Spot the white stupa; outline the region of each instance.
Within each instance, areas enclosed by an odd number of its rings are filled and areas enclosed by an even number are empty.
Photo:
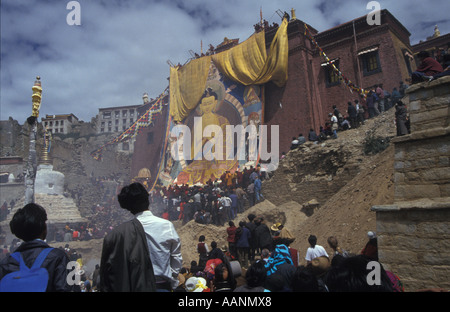
[[[34,183],[34,202],[42,207],[46,210],[48,219],[47,224],[55,225],[57,227],[62,227],[68,223],[72,224],[88,222],[82,217],[73,199],[64,195],[64,191],[65,177],[63,173],[53,170],[53,167],[49,153],[50,151],[49,147],[51,143],[50,134],[46,132],[45,143],[43,149],[42,158],[38,166]],[[4,223],[8,224],[9,229],[9,223],[14,214],[16,209],[23,207],[25,203],[25,198],[23,198],[17,202],[15,208],[8,216]]]
[[[45,208],[47,212],[48,224],[63,225],[61,224],[85,222],[88,221],[81,217],[79,210],[72,198],[64,196],[64,191],[65,177],[63,173],[53,170],[53,167],[50,155],[51,137],[51,133],[45,131],[44,144],[41,163],[38,165],[35,181],[35,202]]]

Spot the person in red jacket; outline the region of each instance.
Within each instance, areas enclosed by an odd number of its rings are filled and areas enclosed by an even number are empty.
[[[374,261],[378,261],[378,255],[377,238],[375,233],[371,231],[370,230],[367,234],[369,240],[361,252],[361,255],[363,255]]]
[[[230,254],[235,258],[237,258],[236,245],[236,232],[237,228],[234,223],[233,221],[229,221],[229,226],[227,229],[227,240]]]
[[[418,57],[421,63],[420,64],[416,71],[412,73],[412,83],[417,83],[425,81],[425,79],[431,80],[434,75],[438,74],[443,72],[443,69],[440,63],[431,57],[429,53],[425,51],[420,51]]]

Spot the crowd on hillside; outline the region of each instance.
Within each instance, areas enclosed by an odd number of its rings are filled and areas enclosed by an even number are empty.
[[[279,224],[268,227],[261,216],[249,215],[249,222],[234,223],[238,213],[242,213],[264,199],[261,189],[262,180],[267,179],[267,174],[260,165],[233,172],[228,171],[215,181],[210,180],[204,185],[180,185],[158,186],[149,193],[145,191],[151,213],[156,217],[168,222],[180,221],[184,224],[192,220],[199,223],[221,226],[227,225],[226,236],[228,246],[221,248],[213,241],[209,246],[205,244],[205,238],[201,236],[198,248],[199,260],[191,262],[190,268],[180,266],[171,270],[178,273],[176,287],[159,289],[157,284],[155,291],[200,291],[209,291],[213,292],[230,291],[242,292],[251,291],[340,291],[328,277],[340,262],[356,261],[351,265],[367,264],[368,259],[376,259],[371,255],[358,255],[350,256],[346,253],[329,256],[325,254],[320,256],[309,255],[312,251],[308,250],[306,257],[307,265],[301,265],[301,254],[290,246],[294,239],[287,229]],[[132,217],[128,209],[122,209],[114,197],[94,206],[89,223],[79,224],[67,224],[64,229],[56,229],[51,226],[48,227],[46,242],[63,242],[66,256],[73,261],[82,262],[81,256],[69,248],[71,241],[83,241],[95,238],[105,238],[114,232],[116,227]],[[100,291],[100,268],[96,268],[96,274],[87,276],[81,269],[81,282],[74,291]],[[382,286],[370,290],[392,291],[401,290],[401,286],[385,283],[391,280],[386,279]],[[18,240],[3,252],[5,257],[19,247],[22,242]],[[244,283],[234,277],[242,273],[244,274]],[[387,275],[397,284],[395,275]],[[357,285],[346,285],[351,288]]]
[[[152,210],[155,214],[171,221],[180,220],[185,224],[191,220],[204,224],[211,224],[222,226],[227,222],[235,219],[238,213],[241,213],[264,199],[261,191],[262,181],[267,178],[266,172],[259,165],[256,167],[251,166],[242,170],[238,168],[235,172],[225,171],[219,179],[207,181],[205,185],[196,185],[190,186],[186,184],[181,185],[157,186],[150,194]]]
[[[403,292],[404,288],[400,279],[395,273],[385,269],[378,261],[377,238],[375,232],[368,232],[368,242],[358,254],[350,254],[339,246],[336,236],[329,237],[327,242],[333,253],[329,255],[313,234],[308,239],[309,246],[303,254],[290,246],[296,238],[281,224],[266,225],[264,217],[248,214],[248,221],[241,221],[236,225],[234,221],[238,215],[264,199],[261,189],[261,181],[267,177],[266,172],[259,166],[232,172],[227,171],[217,180],[194,186],[182,185],[159,186],[150,192],[140,183],[133,183],[123,187],[117,197],[120,208],[114,198],[94,207],[89,223],[70,224],[58,229],[46,224],[47,218],[45,208],[33,203],[16,210],[10,223],[11,231],[16,237],[9,246],[5,245],[1,254],[0,271],[0,289],[16,283],[19,278],[13,277],[23,262],[30,268],[42,251],[49,249],[47,242],[64,242],[65,246],[51,249],[42,263],[48,274],[42,277],[45,281],[43,291],[71,291],[82,292],[105,291],[200,292]],[[406,86],[401,82],[398,91],[395,87],[391,94],[378,85],[368,93],[365,103],[349,102],[345,118],[334,105],[329,120],[317,135],[312,128],[307,139],[316,142],[331,138],[337,138],[338,132],[359,127],[368,118],[372,118],[395,106],[396,112],[397,135],[408,134],[407,111],[401,102]],[[219,247],[214,239],[208,246],[204,234],[199,237],[197,246],[198,260],[191,261],[189,268],[182,265],[181,242],[172,221],[178,220],[184,224],[192,220],[199,223],[221,226],[227,224],[225,236],[228,246]],[[70,242],[89,240],[95,238],[104,238],[100,262],[88,277],[84,270],[83,257],[70,247]],[[413,82],[431,81],[449,73],[448,68],[442,69],[424,53],[418,55],[422,63],[413,75]],[[80,269],[76,271],[80,281],[69,285],[69,261],[76,262]],[[293,138],[292,150],[307,141],[301,133],[298,138]],[[0,216],[4,219],[8,206],[4,203]],[[237,280],[243,273],[243,279]]]
[[[183,266],[179,260],[175,266],[172,261],[161,261],[169,266],[170,278],[177,277],[173,287],[159,287],[160,275],[156,276],[156,282],[150,291],[195,292],[304,292],[376,291],[399,292],[404,291],[400,278],[392,272],[385,270],[380,263],[377,283],[368,279],[370,271],[366,268],[373,261],[378,262],[376,233],[369,232],[367,245],[357,254],[350,254],[339,246],[336,237],[329,237],[327,242],[334,253],[328,254],[312,234],[308,240],[310,247],[303,253],[290,247],[295,239],[286,227],[281,224],[266,225],[263,217],[249,214],[247,222],[234,223],[237,212],[243,212],[256,202],[256,194],[249,198],[249,186],[260,180],[264,173],[259,166],[232,174],[228,172],[218,181],[210,182],[203,186],[179,186],[159,187],[150,193],[141,185],[143,196],[139,199],[134,191],[132,199],[121,200],[123,190],[118,196],[121,208],[96,205],[94,214],[98,221],[91,220],[91,225],[66,225],[61,241],[66,243],[57,249],[64,252],[64,261],[75,261],[80,264],[79,282],[65,291],[93,292],[98,291],[110,291],[115,289],[106,287],[102,279],[108,278],[109,271],[102,270],[103,266],[97,264],[93,272],[84,272],[83,257],[70,247],[70,242],[104,237],[108,242],[117,236],[117,222],[131,217],[130,212],[139,218],[142,212],[132,210],[140,206],[139,201],[144,201],[143,207],[149,207],[155,215],[150,213],[149,217],[161,224],[162,233],[150,232],[154,239],[161,240],[160,246],[179,246],[167,251],[167,257],[182,257],[179,249],[180,239],[173,228],[170,232],[162,230],[175,220],[224,225],[228,225],[224,234],[229,245],[220,247],[214,240],[208,245],[204,236],[200,236],[197,247],[198,261],[192,261],[189,267]],[[10,254],[16,251],[24,250],[25,246],[34,242],[24,238],[14,240],[10,247],[4,246],[0,268],[0,277],[4,277],[11,263]],[[102,254],[102,264],[114,265],[118,253],[112,250],[111,259],[105,262],[103,252],[108,259],[109,243],[104,244]],[[233,194],[237,196],[234,204],[228,204],[220,198],[229,198]],[[214,217],[214,209],[218,207],[225,212]],[[153,274],[163,274],[155,267],[162,265],[156,261]],[[113,216],[111,209],[116,209],[122,214]],[[242,189],[241,198],[236,195],[238,189]],[[130,272],[130,282],[132,282],[134,274]],[[28,205],[15,213],[21,213]],[[150,243],[146,248],[154,249]],[[15,235],[22,237],[18,230]],[[172,244],[163,244],[169,240]],[[123,285],[114,285],[120,289]],[[47,235],[47,242],[52,239]],[[127,232],[120,235],[131,235]],[[259,201],[263,198],[259,193]],[[32,207],[39,206],[31,203]],[[40,244],[46,244],[43,240]]]
[[[324,126],[320,126],[318,133],[315,129],[310,129],[309,133],[305,137],[302,132],[297,136],[292,138],[290,150],[293,150],[308,141],[317,143],[325,141],[329,139],[337,139],[339,132],[358,128],[368,120],[378,116],[383,113],[393,108],[395,109],[395,121],[397,128],[397,135],[400,136],[410,133],[410,124],[406,105],[401,101],[405,95],[405,90],[409,87],[401,80],[398,87],[393,88],[392,93],[384,89],[382,84],[374,85],[369,91],[366,97],[354,100],[354,102],[348,102],[345,111],[338,110],[337,105],[333,105]],[[286,153],[283,152],[281,158],[285,157]]]
[[[331,236],[326,240],[333,252],[330,256],[322,245],[317,244],[317,237],[311,234],[308,239],[309,247],[304,254],[289,246],[295,239],[282,224],[274,224],[269,228],[265,223],[263,218],[250,214],[247,222],[240,222],[238,229],[231,223],[227,230],[229,241],[229,248],[219,248],[216,242],[212,241],[209,248],[205,242],[205,236],[200,236],[197,248],[199,256],[199,261],[192,261],[190,267],[184,267],[180,270],[178,287],[173,291],[184,292],[313,292],[372,291],[403,292],[404,288],[398,276],[380,266],[380,282],[375,285],[367,280],[368,264],[372,261],[378,261],[377,238],[375,232],[368,232],[368,240],[366,245],[359,254],[350,254],[340,247],[336,237]],[[243,281],[237,281],[243,271]],[[233,265],[237,260],[241,266]]]

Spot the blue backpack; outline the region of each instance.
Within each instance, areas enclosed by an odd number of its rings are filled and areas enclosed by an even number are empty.
[[[47,288],[49,277],[47,269],[40,267],[50,252],[54,248],[45,248],[36,259],[32,267],[28,268],[23,259],[22,255],[18,251],[10,255],[20,263],[20,267],[19,271],[12,272],[4,276],[0,283],[0,292],[45,292]]]

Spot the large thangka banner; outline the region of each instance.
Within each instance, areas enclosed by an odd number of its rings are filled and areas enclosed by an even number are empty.
[[[270,81],[282,87],[287,80],[288,43],[287,34],[287,20],[284,20],[271,44],[269,53],[266,53],[265,32],[255,34],[244,42],[233,48],[215,55],[198,58],[183,66],[172,67],[170,78],[170,119],[164,159],[161,164],[159,179],[162,184],[202,184],[219,179],[227,171],[233,172],[245,165],[255,165],[259,157],[263,106],[263,85]]]
[[[254,165],[257,157],[257,144],[251,144],[253,139],[258,137],[259,126],[262,122],[262,116],[263,104],[261,87],[257,85],[246,86],[228,79],[221,74],[212,61],[211,61],[205,91],[195,109],[180,123],[171,122],[169,143],[167,148],[165,166],[160,178],[165,184],[174,182],[178,184],[204,184],[209,180],[214,181],[222,176],[227,171],[233,172],[247,164]],[[255,132],[250,131],[244,132],[248,125],[254,125]],[[173,153],[178,150],[177,156]],[[211,134],[208,129],[212,130]]]

